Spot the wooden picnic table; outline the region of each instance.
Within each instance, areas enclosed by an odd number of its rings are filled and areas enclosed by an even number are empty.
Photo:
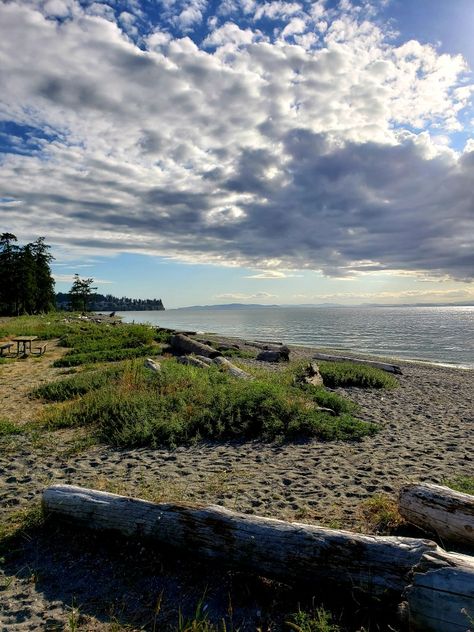
[[[38,336],[19,336],[11,340],[17,343],[17,355],[20,355],[20,347],[23,354],[26,355],[28,348],[31,354],[31,344],[34,340],[38,339]]]

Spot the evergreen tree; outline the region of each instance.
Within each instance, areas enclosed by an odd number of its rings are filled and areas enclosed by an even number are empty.
[[[35,308],[35,312],[45,312],[49,311],[55,307],[55,296],[54,287],[55,283],[51,273],[50,264],[54,257],[49,253],[50,246],[46,245],[44,241],[44,237],[39,237],[31,246],[35,262],[36,276],[36,285]]]
[[[16,236],[11,233],[4,233],[0,235],[0,313],[3,315],[13,315],[18,313],[18,275],[17,268],[19,248],[16,244],[17,240]]]
[[[93,278],[81,279],[77,273],[74,276],[74,281],[69,294],[70,295],[71,305],[72,309],[86,312],[88,304],[92,295],[92,291],[97,289],[96,287],[92,287],[94,280]]]
[[[44,238],[40,237],[34,242],[21,247],[17,245],[17,237],[10,233],[3,233],[0,237],[0,314],[7,315],[31,314],[47,311],[55,307],[54,283],[49,265],[53,258],[48,251],[50,247],[44,243]]]
[[[36,270],[36,266],[31,244],[26,244],[19,252],[17,257],[16,270],[18,282],[17,293],[17,301],[16,314],[30,314],[35,313],[35,301],[37,293]]]

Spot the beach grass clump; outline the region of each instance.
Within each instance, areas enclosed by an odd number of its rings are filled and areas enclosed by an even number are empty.
[[[404,518],[399,514],[398,505],[394,498],[386,494],[379,493],[362,502],[360,506],[360,512],[366,531],[380,535],[386,535],[391,533],[404,523]]]
[[[154,344],[147,346],[142,346],[135,348],[119,348],[107,349],[99,351],[94,351],[86,353],[72,353],[56,360],[53,364],[54,367],[71,367],[102,362],[116,362],[140,357],[157,355],[162,349]]]
[[[379,369],[350,362],[339,362],[321,361],[318,365],[325,386],[332,388],[340,387],[379,388],[392,389],[398,387],[398,382],[395,377]]]
[[[70,332],[62,338],[61,345],[71,348],[65,355],[54,362],[53,367],[71,367],[102,362],[113,362],[146,356],[155,355],[161,351],[161,347],[157,346],[154,340],[156,336],[156,331],[148,325],[124,324],[112,327],[94,323],[81,323],[80,327]]]
[[[234,439],[277,439],[288,440],[307,437],[317,437],[324,440],[357,440],[376,431],[376,425],[356,419],[347,413],[335,416],[320,410],[311,397],[295,386],[262,379],[251,381],[237,380],[213,367],[205,370],[182,365],[170,359],[162,362],[160,373],[153,373],[138,363],[130,363],[117,379],[58,409],[50,408],[45,414],[43,421],[50,427],[90,425],[100,440],[119,446],[173,446],[205,439],[217,440]]]
[[[341,629],[339,625],[334,622],[332,614],[322,606],[320,606],[309,611],[305,611],[300,609],[296,612],[289,615],[286,624],[287,629],[296,632],[339,632]]]
[[[474,476],[459,475],[455,477],[444,482],[445,485],[456,491],[472,495],[474,495]]]
[[[11,550],[12,541],[20,535],[25,535],[41,527],[45,524],[46,518],[44,511],[40,503],[36,503],[9,513],[7,520],[0,521],[0,555]]]
[[[0,437],[8,436],[17,434],[21,434],[22,431],[21,428],[9,420],[0,418]]]
[[[99,371],[90,371],[77,373],[70,377],[43,385],[33,390],[31,394],[32,397],[52,402],[62,402],[84,395],[92,390],[96,390],[104,386],[109,382],[117,378],[121,371],[121,367],[114,367]]]
[[[0,323],[0,338],[5,338],[15,336],[37,336],[39,339],[44,340],[59,338],[68,334],[75,325],[71,323],[65,322],[64,314],[54,312],[35,316],[22,316],[11,318]]]
[[[62,346],[71,348],[67,355],[73,355],[105,351],[117,349],[132,349],[141,346],[149,346],[153,343],[155,336],[155,330],[146,325],[136,324],[121,324],[118,326],[112,327],[94,323],[81,323],[80,328],[70,332],[62,338],[61,342]]]

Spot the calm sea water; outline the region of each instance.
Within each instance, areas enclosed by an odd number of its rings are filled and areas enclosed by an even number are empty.
[[[251,308],[222,310],[210,309],[188,309],[136,312],[119,312],[125,322],[146,322],[160,326],[194,331],[211,332],[254,340],[265,340],[359,352],[404,359],[415,359],[474,368],[474,306],[464,307],[325,307],[318,308],[302,307]]]

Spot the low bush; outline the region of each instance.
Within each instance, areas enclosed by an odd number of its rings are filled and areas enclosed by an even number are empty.
[[[45,340],[62,337],[70,332],[74,325],[70,323],[64,322],[64,314],[56,313],[34,316],[22,316],[8,319],[1,323],[0,328],[0,338],[16,336],[37,336],[40,340]]]
[[[377,431],[375,425],[356,419],[345,413],[336,417],[318,410],[312,397],[294,386],[259,379],[251,382],[236,380],[212,367],[206,370],[181,365],[172,360],[162,362],[160,373],[153,373],[137,363],[129,365],[116,381],[87,393],[80,399],[58,409],[50,409],[44,420],[51,426],[93,425],[99,438],[118,446],[159,445],[171,446],[203,439],[255,438],[272,439],[294,439],[300,437],[318,437],[325,440],[339,439],[354,440]]]
[[[350,362],[338,362],[320,361],[318,365],[325,386],[332,388],[341,387],[380,388],[392,389],[398,387],[398,382],[395,377],[379,369]]]
[[[69,400],[105,386],[109,382],[117,378],[122,369],[119,367],[109,369],[100,371],[90,371],[76,374],[71,377],[49,383],[41,386],[35,389],[31,392],[32,397],[39,398],[53,402],[60,402]]]
[[[9,435],[20,434],[22,431],[20,427],[6,419],[0,419],[0,437]]]
[[[115,348],[98,351],[94,351],[86,353],[72,353],[60,358],[53,363],[53,367],[72,367],[86,364],[102,362],[113,362],[135,358],[144,356],[157,355],[161,350],[158,346],[143,346],[135,348]]]
[[[90,323],[84,322],[81,325],[79,330],[72,331],[62,339],[62,346],[69,347],[73,349],[72,353],[76,354],[115,349],[135,348],[141,345],[151,345],[155,336],[155,331],[147,325],[133,324],[122,324],[114,327],[110,327],[103,324]]]

